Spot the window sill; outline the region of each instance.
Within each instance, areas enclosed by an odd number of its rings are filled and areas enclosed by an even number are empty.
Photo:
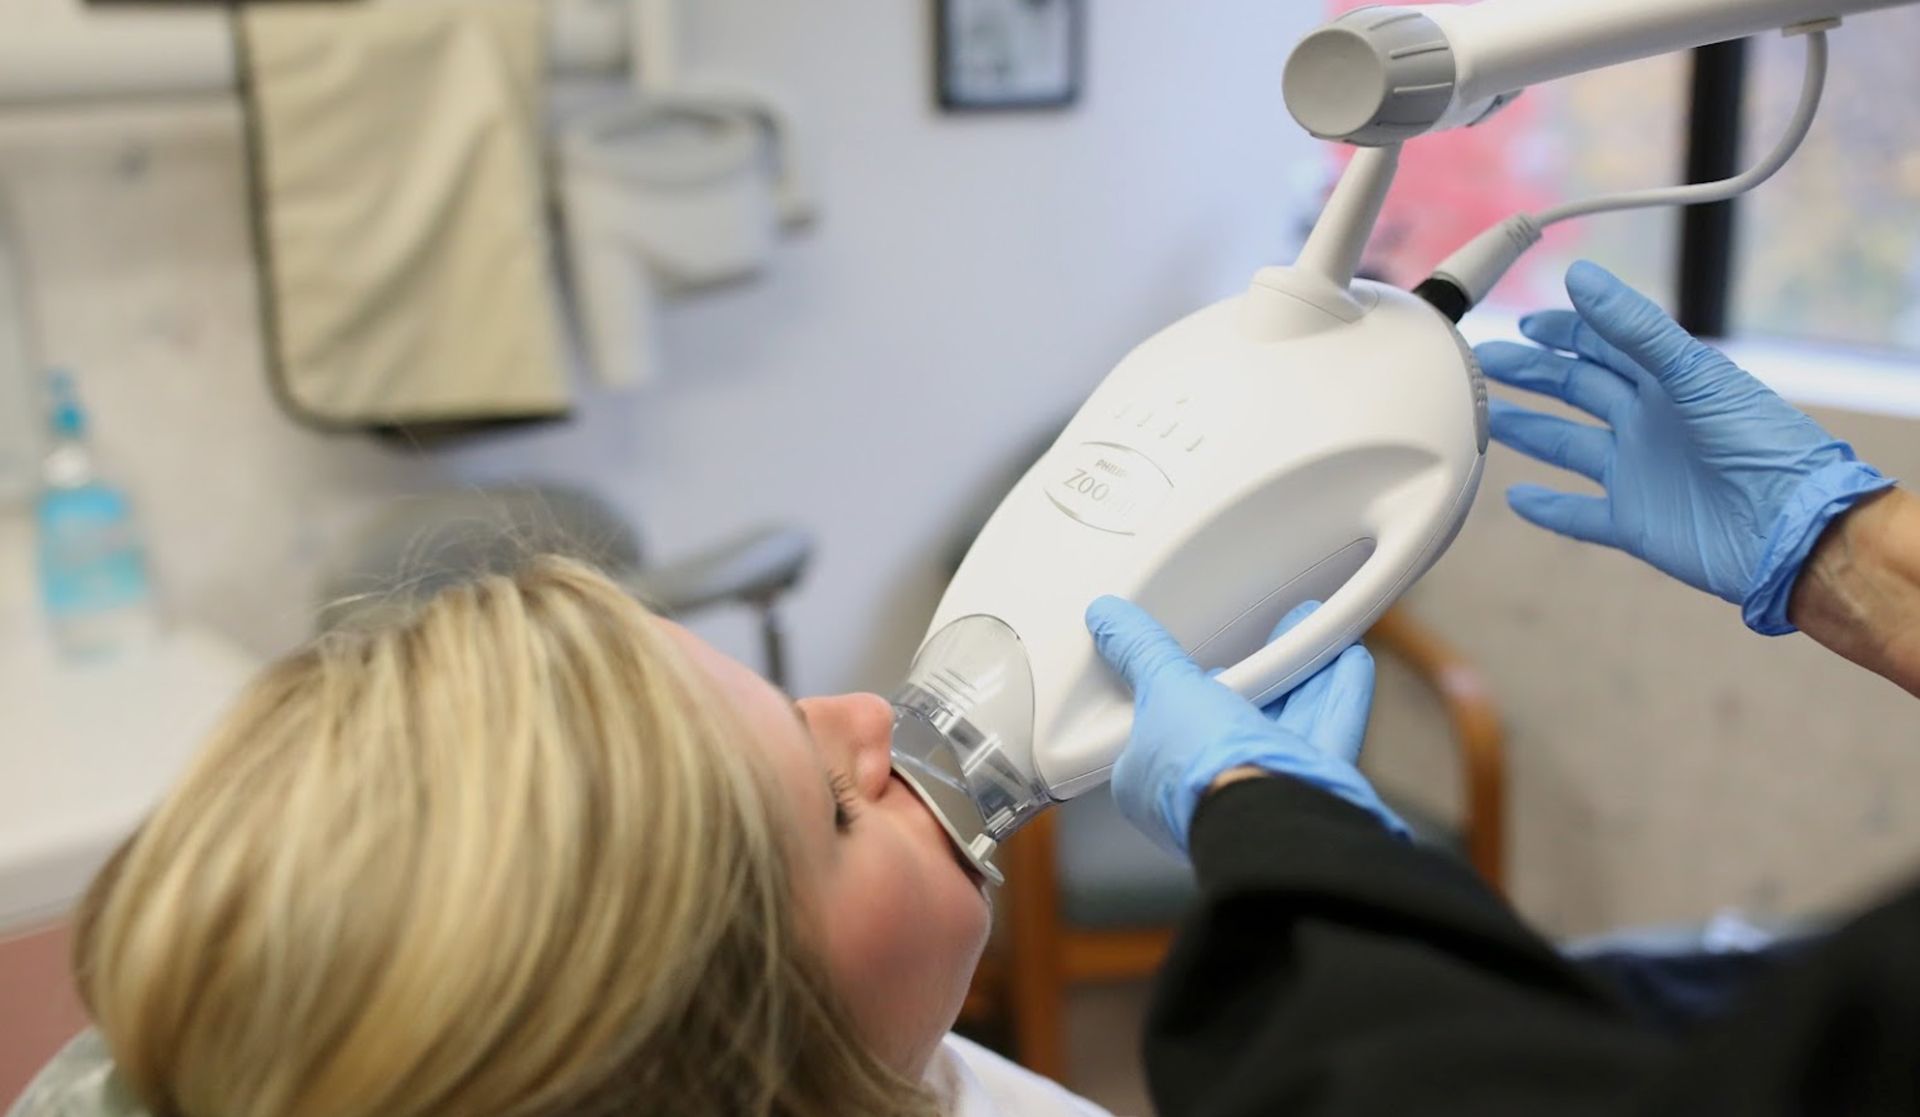
[[[1715,343],[1717,347],[1787,399],[1801,406],[1829,408],[1896,417],[1920,418],[1920,359],[1872,351],[1748,336]],[[1495,339],[1520,340],[1517,315],[1497,310],[1478,310],[1462,323],[1462,332],[1472,344]]]

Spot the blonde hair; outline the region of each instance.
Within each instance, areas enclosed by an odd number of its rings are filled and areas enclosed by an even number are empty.
[[[798,928],[784,852],[782,802],[717,692],[642,607],[585,565],[553,558],[444,590],[404,621],[326,636],[265,672],[246,692],[178,786],[96,880],[80,914],[75,963],[83,994],[127,1085],[159,1115],[190,1117],[366,1117],[648,1114],[886,1115],[932,1113],[929,1096],[882,1065],[859,1040]]]

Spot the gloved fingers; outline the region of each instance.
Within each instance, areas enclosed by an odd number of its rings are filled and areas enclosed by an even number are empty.
[[[1476,354],[1486,375],[1504,384],[1556,398],[1601,419],[1614,423],[1634,401],[1634,386],[1611,369],[1584,359],[1512,342],[1496,341],[1477,346]]]
[[[1321,752],[1339,756],[1351,763],[1358,760],[1370,715],[1375,685],[1375,665],[1370,653],[1364,646],[1356,644],[1343,652],[1323,674],[1329,677],[1328,693],[1316,722],[1306,738]]]
[[[1535,485],[1522,484],[1511,487],[1507,494],[1509,506],[1525,520],[1554,532],[1580,541],[1618,547],[1606,498],[1563,493]]]
[[[1597,482],[1602,482],[1613,454],[1612,432],[1531,411],[1498,399],[1489,399],[1490,432],[1495,439],[1528,456],[1572,471]]]
[[[1306,741],[1322,752],[1338,755],[1350,761],[1358,755],[1371,709],[1375,674],[1374,661],[1365,646],[1356,644],[1343,651],[1335,660],[1284,698],[1271,718],[1278,728]]]
[[[1599,334],[1574,311],[1556,309],[1527,315],[1519,321],[1520,334],[1536,343],[1598,364],[1632,384],[1646,375],[1644,370],[1630,357]]]
[[[1187,800],[1185,790],[1171,772],[1164,770],[1164,759],[1154,749],[1129,747],[1116,760],[1112,773],[1113,798],[1122,815],[1133,827],[1169,853],[1184,859],[1192,811],[1198,800]]]
[[[1131,602],[1110,595],[1098,598],[1088,607],[1085,619],[1100,654],[1127,682],[1136,696],[1155,679],[1174,673],[1202,674],[1183,648],[1155,619]]]
[[[1281,618],[1271,632],[1266,642],[1270,644],[1295,627],[1320,607],[1320,601],[1309,600],[1298,604]]]
[[[1320,711],[1326,704],[1334,682],[1331,662],[1279,698],[1270,701],[1261,711],[1275,726],[1305,740],[1309,738]]]
[[[1710,385],[1731,365],[1723,356],[1688,333],[1654,303],[1599,266],[1587,261],[1578,261],[1568,270],[1566,286],[1578,314],[1596,333],[1662,384],[1679,402]]]

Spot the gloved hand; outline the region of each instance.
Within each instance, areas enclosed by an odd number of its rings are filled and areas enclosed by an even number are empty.
[[[1261,710],[1197,667],[1172,636],[1138,606],[1108,595],[1091,604],[1085,617],[1101,654],[1127,682],[1134,694],[1135,713],[1131,736],[1113,771],[1112,792],[1124,816],[1163,848],[1184,856],[1192,819],[1200,801],[1220,773],[1250,765],[1304,781],[1367,810],[1399,836],[1410,836],[1406,826],[1382,801],[1357,767],[1372,699],[1375,667],[1363,646],[1351,647],[1309,680]],[[1273,632],[1276,639],[1318,607],[1311,601],[1291,611]]]
[[[1603,420],[1611,429],[1551,417],[1491,399],[1491,435],[1522,453],[1580,474],[1604,486],[1605,497],[1573,495],[1530,485],[1514,485],[1507,497],[1519,516],[1561,534],[1622,549],[1684,582],[1742,606],[1746,624],[1765,635],[1793,632],[1785,610],[1799,571],[1827,524],[1856,502],[1893,484],[1814,422],[1721,354],[1692,337],[1651,302],[1596,265],[1579,261],[1566,276],[1575,310],[1544,312],[1521,320],[1521,332],[1543,348],[1494,341],[1475,350],[1487,376],[1503,383],[1551,396]]]

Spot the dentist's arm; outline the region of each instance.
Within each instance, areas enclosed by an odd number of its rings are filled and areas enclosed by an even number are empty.
[[[1788,615],[1795,625],[1821,644],[1920,696],[1920,499],[1901,489],[1868,498],[1827,530],[1802,570],[1789,601]]]
[[[1146,1040],[1148,1072],[1157,1112],[1170,1115],[1370,1114],[1598,1113],[1631,1097],[1664,1049],[1655,1037],[1638,1033],[1621,1005],[1537,935],[1463,865],[1404,840],[1405,829],[1357,768],[1375,681],[1371,658],[1357,645],[1277,703],[1259,709],[1208,676],[1150,616],[1126,602],[1104,597],[1087,612],[1098,649],[1135,693],[1134,731],[1114,771],[1113,794],[1124,814],[1165,847],[1190,853],[1200,893],[1159,982]],[[1280,623],[1284,631],[1310,610],[1305,606]]]
[[[1155,1110],[1171,1117],[1407,1117],[1486,1117],[1499,1114],[1605,1115],[1920,1111],[1920,1078],[1912,1070],[1920,1009],[1920,892],[1909,892],[1755,988],[1743,1006],[1685,1036],[1655,1030],[1537,934],[1462,864],[1399,838],[1395,821],[1354,766],[1365,726],[1373,672],[1363,650],[1351,650],[1275,707],[1259,710],[1208,677],[1152,619],[1126,603],[1104,598],[1088,614],[1100,650],[1136,691],[1135,730],[1114,779],[1116,799],[1150,834],[1189,851],[1200,891],[1157,983],[1144,1045]]]
[[[1495,342],[1476,350],[1488,377],[1555,398],[1599,420],[1603,425],[1569,421],[1493,400],[1492,435],[1522,453],[1579,474],[1605,489],[1602,496],[1574,495],[1525,484],[1509,490],[1509,504],[1525,519],[1563,535],[1624,550],[1684,582],[1738,604],[1749,627],[1770,636],[1802,629],[1828,647],[1920,695],[1920,654],[1914,621],[1920,617],[1920,533],[1912,496],[1888,493],[1895,483],[1858,459],[1852,450],[1720,353],[1692,337],[1652,303],[1594,264],[1579,263],[1569,270],[1566,284],[1575,309],[1537,314],[1521,321],[1521,331],[1538,346]]]
[[[1261,709],[1209,676],[1152,617],[1128,601],[1104,596],[1091,605],[1085,618],[1100,653],[1128,685],[1134,696],[1134,720],[1128,744],[1115,765],[1111,787],[1115,802],[1132,824],[1172,853],[1185,854],[1193,817],[1202,799],[1224,783],[1257,776],[1286,776],[1359,808],[1399,839],[1409,835],[1405,826],[1356,767],[1373,701],[1374,665],[1365,647],[1353,645],[1308,681]],[[1318,606],[1310,601],[1289,613],[1276,627],[1274,639],[1301,621]]]

